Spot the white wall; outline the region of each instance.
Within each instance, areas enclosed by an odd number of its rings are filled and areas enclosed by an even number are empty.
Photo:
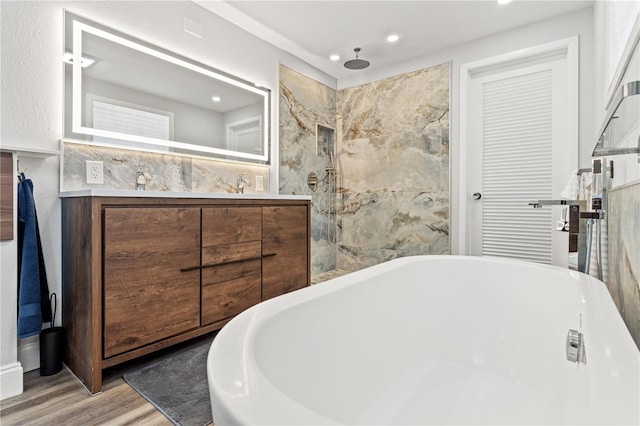
[[[460,101],[460,66],[466,63],[578,35],[580,47],[579,52],[580,85],[579,90],[580,101],[579,122],[579,167],[591,167],[591,152],[596,140],[595,134],[600,123],[595,123],[593,105],[595,97],[594,88],[594,60],[593,9],[587,8],[579,11],[522,27],[518,29],[501,33],[460,45],[427,56],[421,57],[380,70],[371,79],[376,80],[446,62],[451,60],[451,119],[450,123],[451,187],[451,215],[450,233],[452,254],[464,253],[464,248],[459,247],[459,224],[465,213],[459,210],[460,168],[459,133]],[[338,88],[350,87],[364,83],[355,74],[353,78],[338,80]]]
[[[1,144],[35,149],[58,150],[63,126],[63,9],[68,8],[72,12],[160,46],[218,69],[264,86],[271,90],[272,123],[278,123],[277,106],[278,63],[287,63],[321,79],[335,83],[333,79],[288,54],[236,27],[192,2],[107,1],[85,2],[5,2],[0,2],[1,73]],[[61,213],[59,197],[59,160],[57,156],[46,159],[21,158],[20,165],[34,181],[36,203],[43,242],[43,247],[51,292],[61,293]],[[2,290],[0,304],[0,323],[2,342],[0,354],[0,383],[4,389],[5,379],[15,376],[1,373],[16,363],[17,353],[15,342],[16,327],[15,304],[16,299],[15,250],[12,245],[2,243]],[[202,24],[203,38],[199,39],[182,31],[185,17]],[[271,158],[277,159],[277,145],[278,125],[271,125],[272,149]],[[270,171],[271,192],[278,193],[277,165]],[[37,347],[29,347],[28,354],[37,356]]]

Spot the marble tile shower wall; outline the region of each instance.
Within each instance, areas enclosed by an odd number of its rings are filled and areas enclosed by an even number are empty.
[[[336,223],[336,193],[332,176],[327,176],[327,168],[332,164],[329,157],[317,154],[316,137],[316,129],[317,123],[331,129],[336,129],[336,91],[285,66],[280,66],[279,71],[279,193],[312,196],[311,229],[311,245],[312,275],[336,269],[335,227]],[[318,185],[315,193],[307,186],[307,177],[312,171],[318,176]]]
[[[636,344],[640,349],[640,239],[636,237],[640,234],[640,183],[634,183],[610,191],[608,195],[608,247],[609,275],[606,282],[613,299]]]
[[[341,232],[341,243],[338,249],[337,264],[338,269],[355,270],[398,257],[411,255],[449,254],[449,64],[443,64],[353,88],[339,90],[337,98],[338,130],[342,133],[338,138],[339,184],[340,201],[338,215],[338,225]]]
[[[93,188],[123,190],[135,190],[137,165],[143,164],[144,168],[151,177],[144,188],[149,191],[192,192],[235,192],[237,176],[241,173],[248,173],[248,180],[255,182],[255,175],[263,176],[265,189],[269,187],[269,170],[267,166],[263,166],[194,158],[182,156],[103,147],[71,143],[64,143],[62,190],[67,191]],[[86,169],[85,164],[86,160],[103,161],[104,185],[87,184],[85,177]],[[255,184],[245,188],[245,193],[255,193]]]

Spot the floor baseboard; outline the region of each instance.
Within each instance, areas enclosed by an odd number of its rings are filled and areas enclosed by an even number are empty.
[[[20,361],[15,363],[0,367],[0,401],[23,393],[23,369]]]

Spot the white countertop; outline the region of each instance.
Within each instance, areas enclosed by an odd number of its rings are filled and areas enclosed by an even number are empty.
[[[118,190],[104,189],[84,189],[86,190],[64,191],[59,193],[60,198],[75,197],[120,197],[143,198],[178,198],[221,199],[245,199],[249,200],[253,199],[262,200],[310,200],[313,198],[308,195],[289,195],[271,194],[267,193],[261,194],[249,193],[245,194],[213,192],[209,193],[197,192],[175,192],[153,191]]]

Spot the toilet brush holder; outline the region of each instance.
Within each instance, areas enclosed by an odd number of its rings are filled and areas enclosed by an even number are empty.
[[[61,371],[64,357],[65,343],[65,331],[63,327],[54,327],[42,330],[39,336],[40,348],[40,376],[47,376],[55,374]]]
[[[66,336],[64,327],[54,327],[55,320],[57,309],[57,297],[56,293],[52,293],[50,299],[50,305],[52,308],[51,327],[41,331],[39,336],[40,350],[40,376],[47,376],[52,375],[61,371],[65,352],[65,338]]]

